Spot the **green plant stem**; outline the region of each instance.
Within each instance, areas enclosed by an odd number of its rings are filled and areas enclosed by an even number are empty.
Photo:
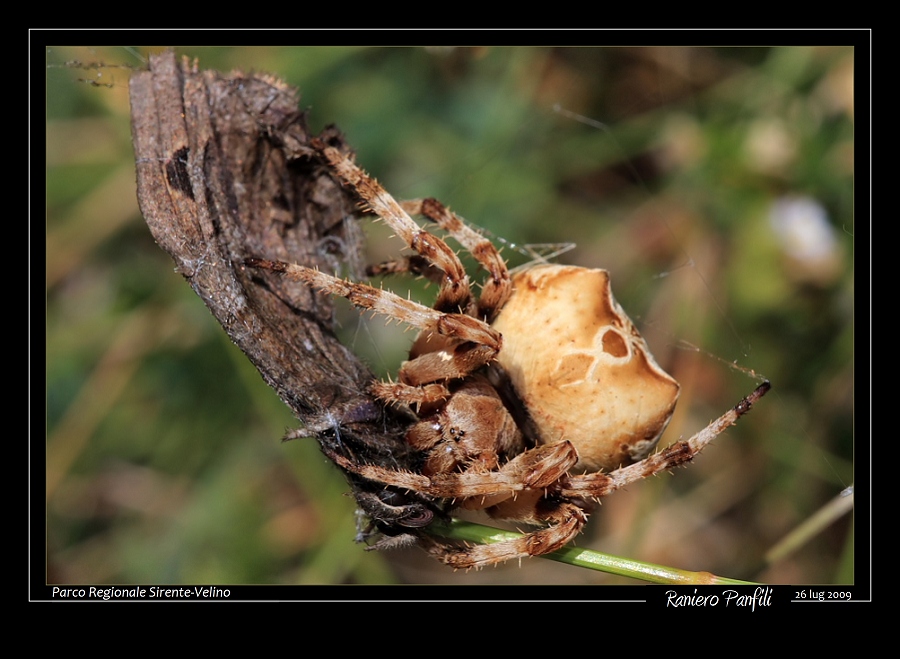
[[[834,498],[791,532],[767,552],[765,559],[768,565],[777,563],[807,543],[848,512],[852,511],[854,503],[854,487],[850,486],[842,491]]]
[[[567,547],[539,557],[593,570],[640,579],[651,583],[691,585],[716,585],[720,584],[743,585],[752,585],[754,583],[716,576],[708,572],[695,572],[622,558],[590,550]],[[451,539],[482,544],[489,544],[524,537],[519,533],[499,530],[495,528],[451,518],[449,523],[438,522],[431,525],[429,530],[432,534]]]

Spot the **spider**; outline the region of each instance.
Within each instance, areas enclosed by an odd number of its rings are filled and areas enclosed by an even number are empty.
[[[314,138],[312,148],[328,165],[337,181],[356,190],[365,208],[384,220],[415,254],[369,269],[377,273],[407,272],[427,277],[441,286],[432,309],[379,288],[343,280],[308,267],[259,258],[246,259],[247,266],[275,271],[333,295],[343,296],[360,307],[421,329],[395,381],[374,382],[372,392],[380,401],[414,411],[414,419],[404,440],[420,459],[415,469],[391,469],[377,464],[362,464],[323,444],[326,454],[348,473],[376,487],[356,498],[386,537],[375,545],[389,546],[410,538],[453,568],[477,568],[513,559],[546,554],[565,546],[582,531],[594,501],[628,484],[685,463],[746,412],[769,388],[768,381],[696,435],[652,453],[674,411],[680,385],[656,363],[640,333],[613,297],[607,271],[560,265],[538,265],[512,276],[495,246],[434,198],[400,203],[342,152]],[[409,501],[404,492],[442,503],[445,512],[458,507],[484,510],[493,518],[518,521],[539,527],[522,537],[489,545],[459,546],[421,532],[434,516],[429,510],[392,504]],[[410,216],[421,215],[435,223],[473,255],[487,274],[479,296],[473,293],[470,280],[455,252],[442,239],[422,229]],[[422,514],[397,513],[389,522],[385,510],[419,510]]]

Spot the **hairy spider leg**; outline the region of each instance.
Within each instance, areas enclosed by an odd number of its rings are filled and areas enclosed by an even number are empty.
[[[423,536],[420,542],[428,552],[438,560],[456,569],[476,569],[510,560],[538,556],[562,549],[580,533],[587,521],[589,515],[579,506],[574,503],[545,497],[539,500],[534,510],[544,523],[550,523],[547,527],[531,532],[520,537],[491,544],[480,544],[463,548],[442,542],[431,536]]]
[[[750,410],[771,388],[771,384],[766,380],[734,407],[687,440],[677,442],[635,464],[606,473],[597,472],[571,476],[562,483],[560,494],[566,497],[582,497],[599,499],[627,485],[664,471],[668,471],[691,460],[714,439]]]
[[[465,312],[471,305],[472,297],[469,279],[461,262],[452,249],[441,239],[422,229],[393,197],[373,178],[337,149],[325,145],[321,140],[313,139],[310,144],[319,151],[341,181],[355,190],[363,200],[369,209],[386,222],[405,243],[429,263],[433,264],[445,273],[435,305],[436,310],[451,313]]]
[[[436,498],[452,500],[457,499],[472,499],[480,502],[481,506],[469,506],[473,509],[495,505],[527,490],[543,491],[564,476],[577,460],[577,453],[569,441],[540,447],[524,452],[494,471],[478,471],[474,470],[436,474],[428,476],[410,471],[389,469],[375,465],[359,464],[327,447],[322,447],[325,454],[341,467],[368,480],[421,493]]]
[[[468,251],[469,251],[488,274],[477,303],[477,316],[491,323],[509,298],[512,292],[512,283],[506,263],[492,242],[466,224],[460,217],[434,198],[403,201],[401,205],[410,216],[420,214],[430,219],[447,232]]]
[[[463,378],[495,358],[501,347],[501,335],[485,323],[468,315],[441,312],[381,289],[344,280],[311,268],[295,264],[256,258],[245,259],[246,265],[282,273],[292,279],[302,281],[324,292],[344,297],[356,305],[449,339],[453,342],[444,350],[423,354],[407,362],[401,370],[402,383],[414,387],[450,379]]]

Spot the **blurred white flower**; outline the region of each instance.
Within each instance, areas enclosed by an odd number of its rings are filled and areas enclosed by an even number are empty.
[[[785,196],[775,201],[770,211],[769,221],[783,251],[790,261],[792,274],[798,279],[824,284],[834,276],[840,263],[841,249],[825,209],[819,202],[812,198],[803,196]]]

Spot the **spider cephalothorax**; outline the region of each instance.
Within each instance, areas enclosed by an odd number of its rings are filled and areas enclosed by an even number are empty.
[[[405,271],[425,276],[441,284],[433,309],[380,289],[348,281],[302,266],[256,258],[246,260],[249,266],[274,270],[371,310],[422,329],[396,381],[373,383],[373,393],[387,404],[403,405],[416,413],[405,440],[421,458],[416,469],[399,470],[358,462],[322,444],[329,457],[368,487],[356,499],[387,536],[418,538],[430,552],[453,567],[477,567],[557,550],[577,535],[587,521],[587,504],[629,483],[686,462],[752,406],[768,390],[768,382],[693,437],[651,455],[674,410],[680,385],[656,363],[639,332],[612,296],[607,271],[555,265],[540,265],[511,277],[495,246],[434,199],[399,203],[340,151],[314,139],[311,145],[329,165],[339,181],[355,189],[368,209],[384,219],[416,254],[372,269],[380,273]],[[427,503],[445,501],[444,508],[460,507],[486,510],[491,516],[544,526],[519,539],[484,546],[462,547],[435,540],[421,531],[434,516]],[[487,275],[479,297],[472,294],[469,278],[455,253],[439,238],[420,228],[409,216],[421,214],[438,225],[474,256]]]

